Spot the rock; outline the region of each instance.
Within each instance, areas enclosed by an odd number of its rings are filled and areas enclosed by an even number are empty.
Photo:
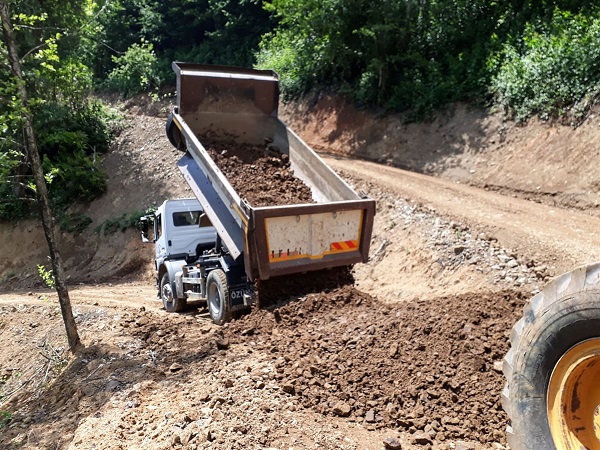
[[[433,443],[431,439],[428,435],[420,433],[418,433],[412,436],[412,443],[418,445],[430,445]]]
[[[347,417],[351,414],[351,409],[350,405],[344,402],[338,402],[334,407],[332,411],[335,415],[343,417]]]
[[[110,392],[116,391],[118,390],[120,386],[120,382],[115,380],[112,380],[108,382],[105,387],[105,391]]]
[[[493,370],[499,373],[503,373],[503,361],[494,361],[493,366]]]
[[[183,367],[181,364],[177,363],[173,363],[169,368],[170,373],[171,372],[175,372],[179,371],[183,369]]]
[[[375,422],[375,411],[372,409],[368,411],[367,412],[365,416],[365,421],[369,423],[371,423]]]
[[[295,392],[295,388],[293,384],[289,382],[288,383],[284,383],[282,386],[282,390],[287,393],[290,394],[294,394]]]
[[[224,383],[224,384],[226,388],[230,388],[234,386],[234,384],[232,380],[230,379],[226,379]]]
[[[455,245],[453,249],[455,255],[458,255],[464,252],[465,248],[464,246],[460,245]]]
[[[397,355],[398,351],[398,345],[397,343],[393,343],[390,345],[389,352],[389,356],[390,358],[394,358]]]
[[[216,343],[217,349],[222,350],[226,350],[230,347],[230,343],[228,339],[220,339],[216,341]]]
[[[386,449],[393,450],[401,450],[402,446],[400,441],[394,437],[389,437],[385,439],[384,439],[383,443]]]

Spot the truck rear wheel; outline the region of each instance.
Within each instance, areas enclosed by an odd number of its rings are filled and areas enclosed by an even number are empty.
[[[600,264],[580,268],[563,275],[549,283],[542,292],[533,297],[524,310],[524,315],[513,328],[511,335],[511,348],[504,360],[504,371],[507,381],[502,397],[503,406],[511,421],[506,434],[512,450],[566,449],[577,448],[596,450],[600,449],[600,355]]]
[[[231,319],[231,312],[229,306],[229,292],[226,275],[222,269],[215,269],[208,274],[207,281],[207,301],[209,313],[214,323],[220,325],[221,325]]]
[[[182,299],[177,297],[177,293],[174,284],[170,280],[168,272],[165,272],[161,280],[160,287],[160,296],[164,307],[167,312],[179,312],[184,310],[187,306],[187,302],[185,298]]]

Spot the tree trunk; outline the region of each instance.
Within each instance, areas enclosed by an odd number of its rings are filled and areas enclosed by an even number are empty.
[[[18,54],[16,41],[10,19],[8,3],[6,0],[0,0],[0,14],[5,42],[8,51],[10,66],[16,81],[21,102],[23,106],[23,122],[26,153],[31,164],[36,186],[36,195],[42,211],[42,222],[49,249],[55,281],[55,285],[58,296],[69,345],[71,352],[75,353],[83,349],[78,333],[71,306],[61,257],[57,244],[57,233],[48,198],[48,193],[33,127],[31,113],[29,109],[27,92],[22,73],[21,64]]]

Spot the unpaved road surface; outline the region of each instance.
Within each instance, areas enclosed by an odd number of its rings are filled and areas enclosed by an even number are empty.
[[[34,284],[35,277],[16,261],[40,261],[40,237],[35,224],[0,229],[10,260],[1,264],[8,284],[22,289],[0,294],[0,448],[49,449],[330,449],[505,449],[504,429],[507,420],[499,401],[503,381],[501,365],[511,327],[519,316],[525,300],[551,277],[577,265],[600,259],[600,220],[582,209],[563,209],[371,163],[327,156],[325,160],[355,187],[378,200],[370,262],[354,267],[355,283],[301,296],[286,291],[269,308],[257,309],[221,328],[212,324],[203,305],[193,306],[183,314],[166,314],[157,300],[152,278],[151,248],[140,246],[137,234],[63,236],[72,284],[71,296],[85,352],[73,358],[69,354],[55,294]],[[177,157],[162,134],[164,117],[133,116],[118,146],[107,157],[109,193],[92,205],[89,215],[98,222],[131,204],[146,206],[164,196],[190,195],[172,168]]]

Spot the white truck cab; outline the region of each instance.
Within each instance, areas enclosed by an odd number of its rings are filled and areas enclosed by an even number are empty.
[[[157,271],[165,260],[194,260],[206,250],[215,246],[216,230],[204,214],[202,208],[196,199],[177,199],[165,201],[156,211],[154,215],[154,229],[155,259]]]
[[[213,321],[220,324],[228,320],[233,311],[246,308],[252,304],[254,299],[252,289],[244,272],[231,264],[231,256],[223,252],[221,242],[215,228],[205,214],[198,200],[188,199],[166,200],[151,216],[141,217],[142,242],[153,242],[155,246],[155,266],[157,277],[158,297],[162,300],[165,310],[169,312],[178,312],[185,309],[188,299],[206,301]]]

